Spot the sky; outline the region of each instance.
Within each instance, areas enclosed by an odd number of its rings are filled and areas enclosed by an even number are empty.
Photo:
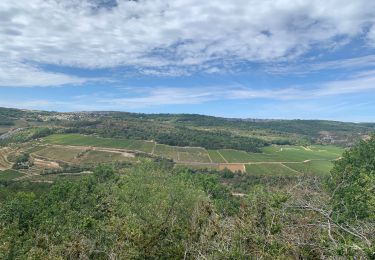
[[[237,118],[311,119],[323,119],[358,122],[375,122],[375,1],[371,0],[213,0],[207,1],[194,0],[0,0],[0,107],[61,111],[77,111],[110,110],[149,113],[194,113]]]

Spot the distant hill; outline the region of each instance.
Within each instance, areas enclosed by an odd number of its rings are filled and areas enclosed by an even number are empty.
[[[286,120],[264,119],[244,119],[226,118],[193,114],[147,114],[110,111],[82,112],[72,112],[68,113],[0,108],[0,134],[17,128],[40,127],[54,128],[54,132],[63,133],[71,133],[94,134],[105,137],[118,137],[142,140],[154,140],[160,143],[179,146],[200,146],[211,149],[224,148],[231,148],[249,151],[254,151],[259,147],[272,144],[309,144],[313,143],[349,146],[368,136],[375,131],[375,123],[355,123],[321,120]]]

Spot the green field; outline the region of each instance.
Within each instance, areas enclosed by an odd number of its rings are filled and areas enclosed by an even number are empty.
[[[154,142],[137,140],[133,140],[116,138],[105,138],[93,136],[89,136],[77,134],[56,134],[44,138],[45,143],[65,145],[87,146],[91,146],[113,148],[126,149],[131,150],[135,150],[150,153],[152,152],[154,146]]]
[[[299,174],[294,171],[290,169],[289,169],[281,164],[248,164],[250,165],[246,165],[246,171],[248,174],[255,175],[263,175],[282,176],[294,176]]]
[[[219,151],[215,150],[208,150],[209,155],[212,160],[212,162],[217,163],[226,163],[226,162],[223,157],[219,154]]]
[[[75,160],[79,154],[84,152],[87,149],[78,147],[77,148],[73,147],[56,146],[52,146],[35,152],[34,154],[51,159],[55,160],[59,160],[67,162],[71,162]]]
[[[210,163],[211,161],[209,156],[207,150],[203,149],[204,148],[186,147],[179,147],[177,148],[178,156],[178,161],[185,162],[197,162]]]
[[[160,156],[167,158],[172,159],[175,161],[179,160],[178,159],[178,156],[176,147],[161,144],[157,144],[154,151],[154,154]]]
[[[79,160],[80,163],[87,164],[92,164],[105,163],[117,161],[135,161],[136,159],[137,158],[131,157],[127,157],[123,155],[120,153],[116,153],[104,151],[97,151],[91,150],[84,154]]]
[[[6,181],[23,176],[24,174],[18,171],[14,170],[7,170],[3,171],[0,171],[0,181]]]
[[[241,151],[224,149],[219,151],[229,163],[254,162],[302,162],[308,160],[323,160],[327,161],[336,159],[340,156],[343,151],[343,149],[331,146],[315,146],[306,148],[299,146],[272,146],[264,148],[262,153],[249,153]]]
[[[206,149],[197,147],[177,147],[159,144],[157,144],[155,148],[154,154],[163,157],[167,158],[172,159],[177,162],[179,161],[184,162],[200,162],[209,163],[211,162],[210,158]]]
[[[323,176],[329,174],[329,173],[332,168],[334,164],[330,161],[308,161],[310,162],[296,164],[286,163],[284,164],[287,166],[291,168],[304,174],[313,175],[321,175]]]
[[[92,150],[82,147],[66,146],[62,146],[50,146],[45,148],[41,150],[36,151],[34,154],[38,156],[44,157],[48,159],[59,161],[63,161],[68,163],[81,164],[79,163],[88,164],[94,164],[110,162],[115,161],[132,161],[136,160],[135,158],[127,155],[120,152],[112,151],[104,151]]]

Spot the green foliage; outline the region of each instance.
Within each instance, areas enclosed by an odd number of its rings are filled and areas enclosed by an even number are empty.
[[[44,259],[69,258],[86,258],[99,259],[106,258],[110,255],[116,255],[119,259],[139,258],[180,258],[184,255],[187,243],[193,239],[193,234],[200,231],[195,228],[196,222],[204,212],[201,208],[208,207],[209,212],[213,213],[209,201],[202,190],[196,188],[190,180],[186,180],[183,176],[164,172],[163,168],[150,164],[145,163],[140,166],[133,168],[124,176],[117,175],[108,167],[100,166],[91,177],[84,178],[76,182],[60,181],[43,197],[36,197],[31,193],[21,193],[3,203],[0,208],[0,245],[0,258],[18,258],[22,257]]]
[[[334,208],[335,216],[342,221],[351,221],[367,219],[375,220],[375,164],[375,135],[370,140],[361,142],[343,154],[343,158],[336,162],[334,168],[331,172],[331,177],[329,181],[329,185],[332,196],[332,203]]]
[[[19,129],[13,132],[8,133],[6,137],[1,139],[0,140],[0,146],[3,146],[12,143],[21,143],[47,136],[53,133],[55,131],[51,128],[45,127],[30,127],[32,128]]]
[[[212,199],[214,204],[219,212],[225,215],[232,215],[238,212],[239,202],[237,199],[232,196],[230,190],[226,187],[221,184],[220,179],[221,175],[214,171],[212,172],[205,170],[194,170],[184,168],[186,169],[176,169],[174,174],[178,174],[185,179],[189,180],[193,183],[195,187],[199,187],[200,189],[204,190],[207,195]]]
[[[99,165],[94,171],[94,177],[100,182],[108,181],[108,180],[112,179],[115,175],[114,169],[109,166],[105,165]]]
[[[298,197],[311,196],[307,194],[298,194],[295,184],[292,192],[268,187],[264,185],[252,185],[246,197],[241,199],[231,196],[229,189],[220,183],[221,175],[212,171],[193,171],[186,169],[171,170],[168,166],[144,162],[128,169],[122,174],[117,173],[107,166],[99,166],[94,174],[73,181],[63,180],[58,181],[48,190],[36,193],[37,187],[28,188],[18,193],[9,193],[5,200],[0,200],[0,259],[112,259],[195,259],[199,258],[216,259],[288,259],[292,258],[309,259],[336,257],[338,253],[343,257],[359,258],[366,253],[371,257],[371,245],[366,247],[349,235],[340,233],[336,228],[332,231],[338,242],[331,241],[326,230],[322,227],[325,220],[321,214],[309,211],[300,211],[289,207],[294,200],[299,201]],[[359,245],[360,250],[353,248],[355,244]]]

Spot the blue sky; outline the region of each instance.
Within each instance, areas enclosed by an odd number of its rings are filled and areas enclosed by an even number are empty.
[[[142,0],[136,1],[116,0],[35,0],[23,1],[3,0],[0,4],[0,106],[60,111],[111,110],[152,113],[194,113],[245,118],[328,119],[359,122],[375,120],[375,1],[361,0],[352,1],[334,0],[319,1],[309,0],[235,0],[231,1],[215,0],[208,1],[188,0]]]

